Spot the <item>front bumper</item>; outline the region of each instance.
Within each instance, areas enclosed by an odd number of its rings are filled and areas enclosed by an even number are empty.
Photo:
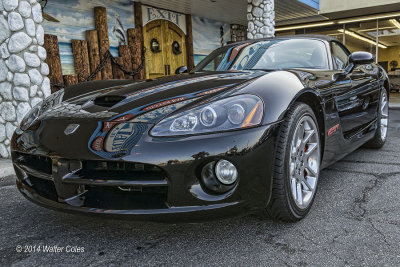
[[[123,215],[140,220],[176,220],[192,220],[207,219],[251,213],[264,208],[269,200],[272,180],[272,167],[274,156],[277,124],[264,126],[238,131],[186,137],[162,138],[151,137],[146,131],[129,153],[119,158],[105,158],[91,152],[88,143],[89,138],[84,131],[73,139],[61,132],[69,122],[43,123],[39,129],[14,135],[12,145],[12,158],[17,177],[17,187],[26,198],[39,205],[54,209],[92,214]],[[235,188],[223,194],[214,194],[207,191],[199,180],[200,169],[207,163],[219,159],[230,160],[238,168],[239,178]],[[53,135],[47,134],[51,126]],[[103,168],[93,167],[94,164]]]

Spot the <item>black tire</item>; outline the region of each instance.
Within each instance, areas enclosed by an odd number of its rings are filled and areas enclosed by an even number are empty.
[[[386,135],[383,139],[381,132],[382,124],[382,101],[383,97],[387,97],[385,98],[388,99],[387,94],[387,92],[384,88],[381,93],[378,110],[377,115],[377,125],[375,134],[373,138],[364,145],[364,147],[378,149],[383,147],[386,142],[387,138],[387,133],[386,131]],[[388,120],[387,118],[387,122],[388,124]]]
[[[290,175],[289,166],[291,143],[297,123],[306,115],[311,116],[314,121],[317,128],[318,140],[320,138],[317,120],[312,109],[306,104],[298,102],[292,106],[286,115],[284,120],[281,124],[277,138],[277,142],[274,166],[273,176],[272,193],[271,198],[266,208],[266,215],[272,219],[287,222],[295,222],[300,220],[306,216],[312,206],[316,194],[317,188],[316,188],[311,201],[306,209],[299,209],[294,200],[290,188]],[[319,142],[319,147],[321,147],[320,140]]]

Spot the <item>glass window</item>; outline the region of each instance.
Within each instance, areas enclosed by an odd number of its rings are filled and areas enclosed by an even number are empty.
[[[239,54],[228,64],[220,64],[222,60],[226,60],[225,54],[230,50],[223,50],[226,52],[212,53],[202,62],[196,67],[196,71],[205,70],[232,70],[255,69],[274,70],[294,68],[319,69],[328,69],[328,57],[326,48],[323,42],[318,40],[295,38],[297,39],[278,39],[267,41],[261,41],[250,44],[240,49]]]
[[[201,62],[198,64],[203,65],[202,70],[207,71],[216,71],[218,68],[220,64],[226,55],[227,51],[227,49],[223,49],[225,50],[220,51],[210,58],[208,56],[204,61],[206,62]],[[201,64],[202,63],[204,64]]]
[[[349,53],[346,49],[343,48],[343,46],[336,42],[332,42],[331,44],[332,48],[332,55],[334,63],[336,67],[336,69],[340,69],[338,70],[344,69],[347,65],[348,61]]]

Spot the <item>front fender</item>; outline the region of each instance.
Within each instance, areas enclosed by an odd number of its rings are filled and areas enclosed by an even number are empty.
[[[258,78],[247,87],[242,90],[241,93],[255,93],[263,99],[265,106],[265,114],[263,120],[263,125],[270,124],[282,120],[290,106],[302,95],[306,93],[312,93],[318,98],[321,104],[322,99],[318,91],[308,87],[300,78],[297,74],[289,71],[274,71]]]

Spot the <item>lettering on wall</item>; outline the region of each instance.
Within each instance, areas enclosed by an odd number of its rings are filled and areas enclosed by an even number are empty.
[[[153,7],[142,5],[143,25],[145,25],[150,22],[156,20],[162,19],[163,20],[167,20],[175,24],[186,34],[186,18],[184,14],[177,13],[172,11],[165,10]]]

